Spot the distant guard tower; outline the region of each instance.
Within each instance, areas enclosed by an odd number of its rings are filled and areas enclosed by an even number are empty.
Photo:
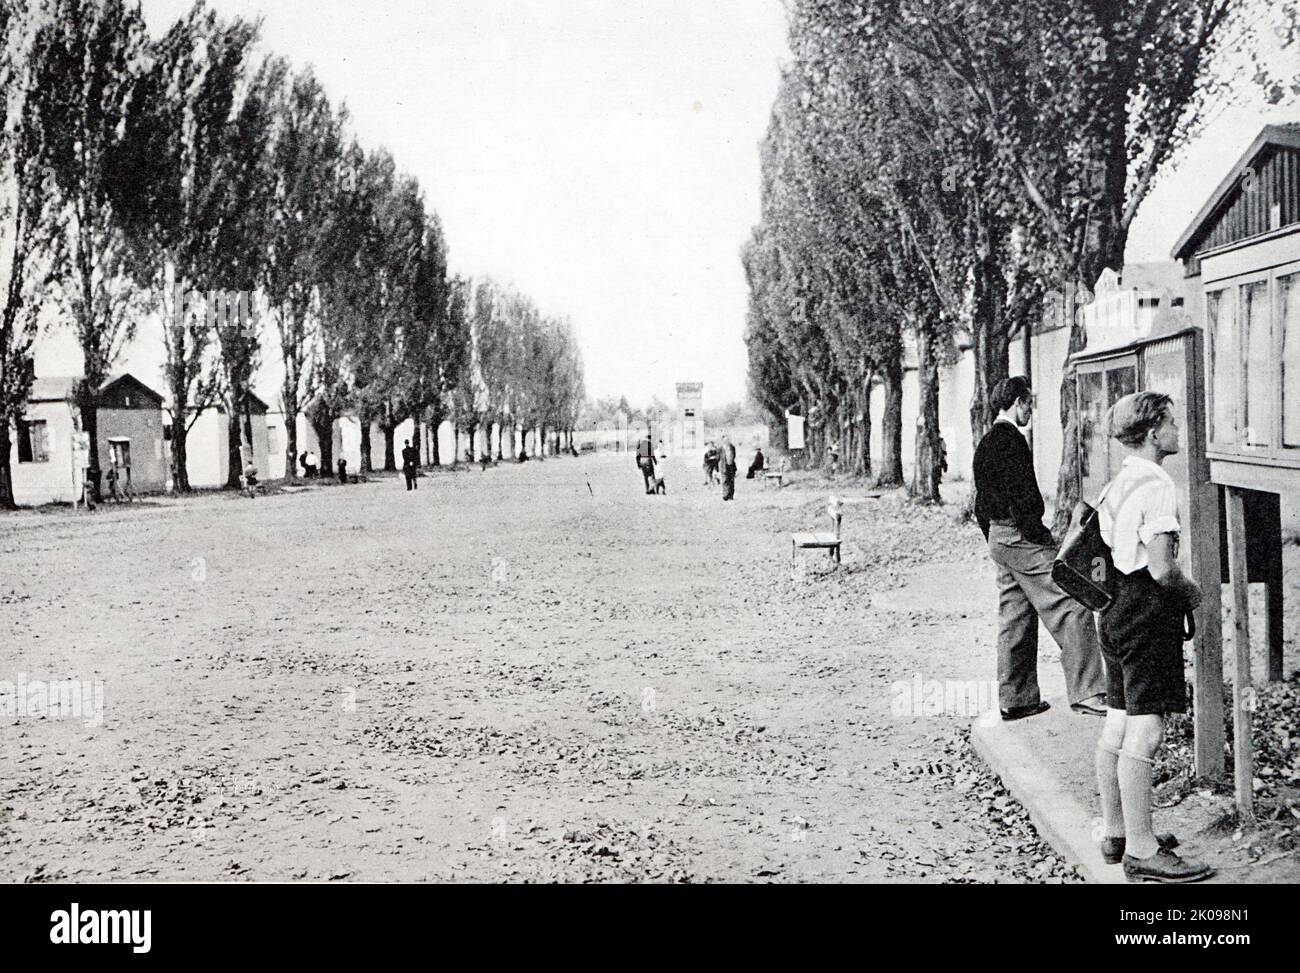
[[[703,448],[704,440],[704,424],[702,402],[703,382],[685,382],[676,384],[677,405],[672,436],[678,453],[690,453]]]

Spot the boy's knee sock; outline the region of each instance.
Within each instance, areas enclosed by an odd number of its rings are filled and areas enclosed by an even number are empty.
[[[1102,814],[1102,837],[1119,837],[1124,835],[1124,824],[1117,770],[1119,749],[1108,744],[1103,740],[1099,740],[1097,745],[1095,763]]]
[[[1125,749],[1120,751],[1117,766],[1117,777],[1119,785],[1128,852],[1136,857],[1148,857],[1159,850],[1153,831],[1151,812],[1153,759]]]

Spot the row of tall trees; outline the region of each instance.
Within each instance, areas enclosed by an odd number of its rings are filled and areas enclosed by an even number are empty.
[[[468,363],[469,373],[458,385],[452,401],[456,443],[464,431],[473,450],[481,437],[480,455],[501,460],[517,446],[523,452],[541,453],[545,447],[556,453],[570,444],[585,397],[582,357],[570,320],[544,315],[527,295],[486,278],[464,294],[473,336],[473,356]]]
[[[975,390],[970,407],[971,435],[978,441],[993,420],[988,393],[1007,374],[1010,341],[1043,316],[1065,312],[1073,354],[1085,341],[1078,307],[1105,266],[1120,270],[1131,222],[1161,171],[1213,111],[1244,92],[1234,79],[1252,76],[1274,102],[1300,89],[1272,72],[1268,52],[1289,48],[1297,32],[1296,5],[1288,2],[1263,11],[1246,0],[901,0],[864,4],[825,0],[790,0],[791,62],[785,70],[762,150],[762,217],[742,255],[751,291],[746,337],[752,396],[777,420],[790,409],[806,415],[815,456],[834,440],[852,468],[885,484],[902,483],[901,414],[904,352],[916,368],[920,406],[910,491],[924,500],[939,499],[939,367],[966,346],[974,352]],[[1077,428],[1073,375],[1068,369],[1060,392],[1065,445],[1057,491],[1057,528],[1062,528],[1077,491]],[[871,388],[884,387],[878,466],[873,466]]]
[[[334,420],[355,413],[363,431],[363,470],[372,468],[370,429],[382,431],[385,468],[395,467],[393,433],[405,419],[569,428],[583,395],[581,361],[570,325],[541,316],[527,298],[496,286],[448,277],[447,240],[416,179],[401,172],[387,150],[365,150],[349,134],[347,109],[331,102],[316,76],[258,48],[259,24],[220,16],[200,2],[157,38],[148,35],[136,0],[0,0],[0,430],[0,505],[13,505],[10,424],[21,420],[33,379],[32,347],[42,317],[73,328],[82,351],[82,378],[73,395],[88,440],[93,484],[98,482],[97,392],[144,320],[160,321],[171,415],[173,478],[177,490],[188,491],[187,435],[202,411],[221,404],[229,420],[229,485],[236,486],[252,441],[251,390],[266,352],[279,354],[287,471],[297,470],[297,416],[311,421],[329,467]]]

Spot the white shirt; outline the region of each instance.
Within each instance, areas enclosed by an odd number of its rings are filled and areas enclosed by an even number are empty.
[[[1098,510],[1099,528],[1102,538],[1111,550],[1116,569],[1127,575],[1149,566],[1148,546],[1157,535],[1164,533],[1178,534],[1180,530],[1178,516],[1176,488],[1172,479],[1162,467],[1142,457],[1129,456],[1124,459],[1121,470],[1107,486]]]

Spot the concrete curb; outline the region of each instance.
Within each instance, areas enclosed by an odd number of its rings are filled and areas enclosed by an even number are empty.
[[[1016,724],[1002,721],[998,710],[992,710],[979,718],[972,726],[972,743],[976,751],[1016,799],[1025,807],[1040,835],[1064,858],[1079,869],[1087,882],[1095,884],[1127,884],[1121,865],[1108,865],[1102,860],[1099,845],[1093,838],[1093,816],[1035,756],[1030,748],[1015,733]],[[1054,706],[1069,706],[1062,700],[1051,700]]]

